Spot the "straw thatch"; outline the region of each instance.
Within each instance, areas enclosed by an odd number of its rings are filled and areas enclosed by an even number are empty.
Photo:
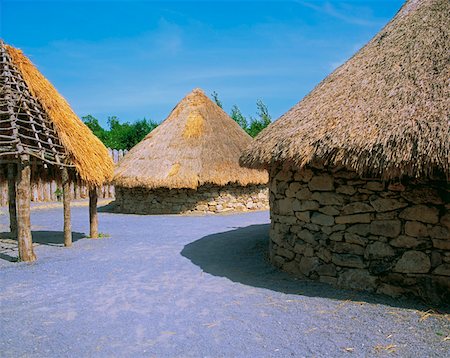
[[[67,102],[57,91],[49,81],[45,78],[25,55],[19,50],[7,45],[5,45],[9,57],[13,65],[25,83],[27,88],[44,112],[44,116],[48,118],[53,126],[50,130],[54,130],[67,155],[67,163],[74,165],[81,179],[87,183],[94,186],[99,185],[111,179],[114,165],[105,146],[101,142],[79,118],[73,111]]]
[[[450,143],[449,120],[450,96],[449,88],[450,68],[449,64],[450,42],[450,2],[446,0],[411,0],[405,4],[391,22],[354,56],[325,79],[305,98],[259,135],[253,145],[241,157],[241,164],[254,168],[264,168],[275,162],[284,162],[300,167],[316,159],[322,160],[329,165],[344,165],[362,174],[376,175],[385,178],[396,178],[406,175],[413,177],[443,176],[450,179]]]
[[[114,184],[125,187],[170,188],[186,188],[195,189],[199,186],[208,183],[222,186],[231,183],[237,183],[244,186],[251,184],[265,184],[268,180],[266,171],[248,169],[240,167],[238,161],[243,150],[252,142],[252,138],[247,134],[219,107],[214,103],[199,89],[195,89],[176,106],[165,121],[128,152],[115,171]]]

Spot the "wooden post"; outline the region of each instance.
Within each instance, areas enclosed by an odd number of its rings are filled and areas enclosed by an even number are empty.
[[[22,261],[27,261],[29,262],[37,260],[33,250],[30,215],[31,187],[30,183],[31,175],[31,168],[29,160],[29,155],[21,155],[21,162],[19,166],[17,186],[17,234],[19,253],[19,259]]]
[[[16,196],[16,170],[16,165],[12,164],[8,164],[7,170],[8,188],[8,203],[9,207],[10,225],[10,233],[13,238],[17,238],[17,219]]]
[[[98,238],[98,224],[97,203],[97,188],[95,187],[89,186],[89,209],[90,231],[90,237],[93,238]]]
[[[70,205],[70,189],[69,176],[67,168],[63,166],[62,171],[62,181],[63,201],[64,223],[64,246],[68,247],[72,246],[71,220]]]

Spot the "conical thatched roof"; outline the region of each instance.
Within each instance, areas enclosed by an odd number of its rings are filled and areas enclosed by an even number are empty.
[[[231,183],[237,183],[244,186],[250,184],[265,184],[268,179],[265,171],[242,168],[238,162],[242,151],[252,142],[252,138],[247,134],[219,107],[214,103],[199,89],[195,89],[189,94],[173,109],[168,118],[127,153],[116,169],[114,180],[114,184],[126,187],[169,188],[190,188],[195,189],[199,186],[208,183],[222,186]]]
[[[74,167],[82,180],[91,185],[99,185],[111,179],[113,172],[113,163],[106,148],[82,121],[77,116],[66,101],[21,51],[5,44],[0,39],[0,113],[1,117],[0,130],[0,156],[12,158],[23,154],[27,154],[43,162],[60,166],[64,165]]]
[[[450,143],[449,120],[450,96],[450,0],[410,0],[401,9],[391,22],[354,56],[325,79],[306,97],[260,134],[252,146],[241,158],[241,164],[255,168],[267,167],[272,163],[282,161],[301,167],[313,160],[320,159],[331,165],[345,165],[362,174],[375,175],[385,178],[395,178],[405,175],[416,177],[443,176],[450,179]]]

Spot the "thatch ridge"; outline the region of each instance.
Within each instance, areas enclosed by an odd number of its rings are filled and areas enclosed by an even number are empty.
[[[450,2],[446,0],[413,0],[407,2],[390,22],[366,45],[350,59],[321,82],[301,101],[262,132],[241,158],[241,164],[253,168],[266,168],[274,162],[289,162],[299,168],[316,159],[322,160],[329,165],[344,165],[362,174],[386,178],[398,178],[404,175],[415,177],[439,177],[450,178],[450,132],[449,127],[450,89]]]
[[[74,164],[77,171],[82,180],[91,185],[98,186],[111,179],[112,177],[114,165],[106,147],[103,144],[78,117],[64,98],[60,95],[52,84],[45,78],[28,58],[24,55],[22,51],[13,47],[5,45],[13,63],[20,72],[32,95],[35,96],[53,123],[56,131],[61,142],[68,154],[70,162]]]
[[[125,187],[170,188],[184,188],[195,189],[199,186],[206,184],[215,184],[221,186],[232,183],[236,183],[240,185],[263,184],[267,183],[268,176],[266,171],[243,168],[239,165],[239,157],[245,148],[252,142],[252,138],[218,106],[214,103],[199,89],[195,89],[181,100],[165,120],[139,143],[128,152],[116,168],[113,184]]]

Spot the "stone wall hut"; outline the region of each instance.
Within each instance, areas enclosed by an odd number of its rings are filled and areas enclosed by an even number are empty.
[[[105,147],[79,119],[66,101],[21,51],[5,44],[0,39],[0,177],[7,178],[8,184],[8,194],[11,234],[18,239],[19,259],[26,261],[34,261],[36,257],[33,250],[30,220],[31,182],[42,176],[62,182],[64,210],[64,246],[70,246],[72,242],[71,235],[69,189],[70,180],[78,177],[90,187],[90,237],[97,237],[97,214],[96,209],[97,195],[96,188],[113,177],[113,164]]]
[[[239,166],[239,158],[245,148],[252,142],[252,138],[218,106],[214,103],[199,89],[195,89],[189,94],[173,109],[168,118],[127,153],[116,169],[114,180],[116,191],[116,210],[124,213],[157,214],[194,212],[211,212],[242,211],[268,208],[267,172],[263,170],[247,169]]]
[[[394,295],[412,294],[437,302],[450,299],[450,204],[449,200],[450,156],[449,110],[450,106],[449,80],[450,76],[450,2],[446,0],[412,0],[406,2],[394,18],[366,45],[348,61],[332,73],[301,101],[259,135],[252,146],[241,156],[241,163],[247,167],[268,169],[271,213],[270,246],[271,260],[275,265],[295,274],[339,286]]]

